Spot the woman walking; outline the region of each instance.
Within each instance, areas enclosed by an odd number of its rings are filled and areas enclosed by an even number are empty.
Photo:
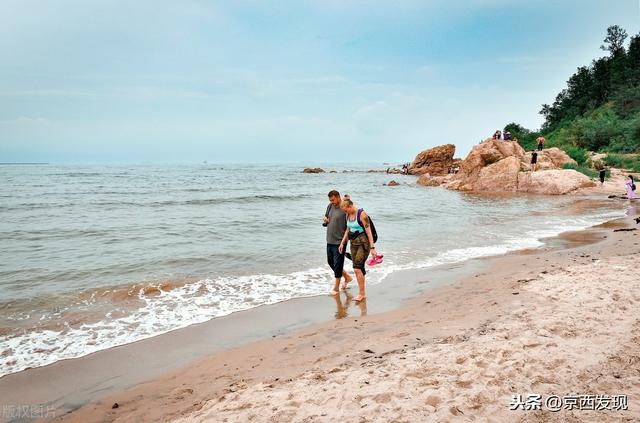
[[[344,250],[347,240],[350,240],[350,245],[354,271],[357,279],[359,290],[359,295],[354,299],[357,303],[366,299],[365,282],[365,263],[370,253],[377,256],[370,224],[367,213],[362,209],[357,209],[350,199],[344,199],[341,206],[347,216],[347,226],[339,248],[340,253]]]
[[[626,189],[627,197],[630,201],[637,198],[635,191],[636,186],[635,185],[634,180],[632,175],[629,175],[627,181],[625,185]]]

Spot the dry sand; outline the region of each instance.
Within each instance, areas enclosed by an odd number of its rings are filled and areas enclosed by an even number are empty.
[[[385,313],[349,317],[212,355],[161,377],[83,407],[56,420],[85,422],[104,421],[239,421],[360,421],[640,421],[640,321],[639,231],[613,232],[617,229],[635,227],[635,222],[628,218],[584,231],[565,234],[547,247],[485,260],[483,271],[410,300],[400,309]],[[548,394],[628,395],[628,411],[510,411],[509,407],[513,394]]]
[[[407,421],[514,421],[518,419],[576,421],[601,421],[623,417],[636,421],[640,421],[640,309],[640,278],[637,271],[638,257],[630,256],[605,258],[588,264],[574,265],[522,281],[516,307],[507,314],[457,335],[438,338],[397,350],[382,349],[374,352],[359,352],[356,358],[332,369],[317,368],[285,383],[264,382],[226,393],[204,404],[202,409],[175,422],[320,421]],[[529,393],[564,396],[570,394],[629,394],[630,411],[566,411],[554,412],[512,411],[509,407],[512,395],[519,393],[526,397]],[[411,336],[406,332],[397,332],[396,337]]]

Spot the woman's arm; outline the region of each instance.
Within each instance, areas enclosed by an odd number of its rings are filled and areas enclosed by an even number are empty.
[[[362,211],[361,218],[361,220],[368,238],[372,253],[374,250],[375,252],[375,247],[372,233],[369,221],[368,216],[365,211]]]

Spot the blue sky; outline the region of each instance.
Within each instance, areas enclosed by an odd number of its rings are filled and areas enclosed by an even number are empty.
[[[512,120],[534,129],[541,125],[540,104],[551,102],[575,69],[604,54],[599,48],[608,25],[621,24],[632,35],[640,30],[640,0],[402,1],[200,1],[196,0],[76,1],[1,0],[0,11],[0,161],[45,161],[59,163],[208,161],[213,162],[250,162],[409,161],[422,149],[452,141],[463,157],[472,145]]]

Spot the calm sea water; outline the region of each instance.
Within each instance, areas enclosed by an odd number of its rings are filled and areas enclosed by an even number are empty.
[[[323,294],[329,290],[332,275],[325,263],[325,234],[320,222],[327,203],[326,194],[331,188],[350,193],[357,205],[371,213],[380,236],[378,249],[386,255],[384,264],[370,271],[368,283],[384,283],[385,276],[397,269],[423,268],[540,245],[540,239],[567,230],[580,229],[624,214],[618,209],[602,209],[584,214],[566,213],[567,205],[577,200],[569,197],[514,196],[488,197],[417,186],[413,177],[366,172],[372,165],[323,165],[338,173],[302,174],[300,165],[171,165],[121,166],[0,166],[0,376],[141,339],[244,309],[303,296]],[[392,178],[403,184],[397,187],[382,186]]]

